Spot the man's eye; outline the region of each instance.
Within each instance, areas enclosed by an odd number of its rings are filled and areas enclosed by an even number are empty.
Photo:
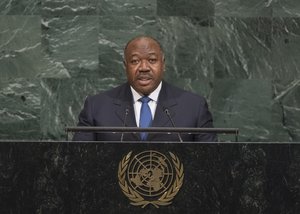
[[[152,65],[153,64],[157,62],[157,59],[149,59],[149,61]]]
[[[139,62],[139,60],[135,59],[133,60],[131,60],[131,64],[138,64]]]

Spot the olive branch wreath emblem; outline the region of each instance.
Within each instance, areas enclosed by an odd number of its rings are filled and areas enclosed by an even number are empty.
[[[119,163],[118,172],[119,185],[123,193],[128,197],[131,202],[130,204],[134,205],[135,206],[140,206],[143,208],[150,204],[151,204],[157,208],[159,208],[159,206],[164,206],[168,205],[172,203],[172,200],[176,195],[180,189],[183,183],[184,175],[183,169],[183,165],[180,161],[177,156],[170,152],[169,153],[172,159],[176,173],[176,176],[173,185],[166,191],[157,199],[153,200],[146,200],[137,192],[127,184],[126,179],[126,173],[132,152],[131,150]]]

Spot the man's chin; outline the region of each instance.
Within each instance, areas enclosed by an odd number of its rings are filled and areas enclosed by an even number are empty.
[[[142,86],[144,87],[140,86],[138,88],[138,92],[144,95],[148,95],[149,94],[155,90],[156,89],[152,87],[154,86],[146,85],[148,86]]]

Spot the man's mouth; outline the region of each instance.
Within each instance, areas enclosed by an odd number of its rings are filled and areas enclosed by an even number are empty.
[[[152,80],[149,78],[139,78],[138,81],[141,85],[146,85]]]
[[[137,78],[138,81],[140,85],[147,85],[151,82],[152,78],[148,76],[141,76]]]

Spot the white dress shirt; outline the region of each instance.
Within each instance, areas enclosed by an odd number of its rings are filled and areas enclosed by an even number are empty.
[[[142,96],[130,86],[133,95],[133,99],[134,103],[133,102],[135,117],[136,121],[138,128],[139,126],[140,116],[140,112],[142,104],[141,100],[140,102],[139,99],[144,96]],[[158,97],[162,86],[162,82],[160,82],[160,83],[156,89],[150,94],[147,96],[151,99],[148,104],[151,110],[152,117],[152,121],[154,118],[157,105]]]

